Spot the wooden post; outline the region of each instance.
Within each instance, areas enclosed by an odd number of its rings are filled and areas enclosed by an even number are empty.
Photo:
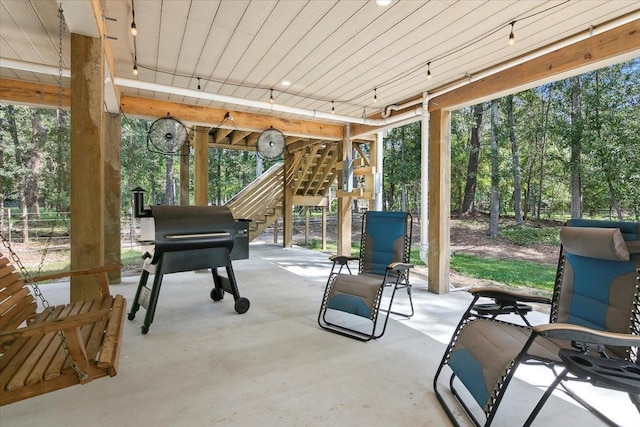
[[[199,206],[208,206],[208,185],[209,181],[208,172],[208,128],[199,126],[196,126],[194,146],[195,146],[194,155],[194,205]]]
[[[276,219],[273,224],[273,243],[276,244],[278,243],[278,228],[279,230],[278,223],[279,219]]]
[[[190,181],[189,172],[189,158],[190,148],[189,144],[184,144],[181,149],[181,153],[179,167],[179,204],[182,206],[189,206],[189,179]]]
[[[83,36],[71,33],[71,189],[70,194],[71,214],[70,263],[71,269],[80,269],[103,265],[105,242],[104,236],[105,210],[104,166],[105,152],[103,128],[104,120],[104,57],[102,39]],[[100,290],[93,277],[73,277],[71,281],[70,298],[72,302],[100,296]]]
[[[105,156],[104,167],[105,175],[104,179],[105,191],[105,223],[104,230],[105,246],[104,250],[105,262],[106,265],[116,264],[121,262],[121,218],[120,214],[121,202],[121,118],[120,114],[115,114],[105,113],[105,133]],[[111,284],[117,284],[121,282],[121,270],[113,270],[106,273]]]
[[[430,113],[429,156],[429,191],[428,234],[429,238],[428,267],[429,274],[428,279],[428,287],[429,291],[440,294],[448,293],[450,282],[449,276],[450,264],[450,179],[450,134],[451,112],[443,110],[437,110]]]
[[[327,209],[326,205],[321,207],[322,215],[322,251],[326,250],[327,238],[326,234],[327,230],[326,223],[327,225]]]
[[[288,248],[292,247],[293,235],[293,189],[290,181],[294,175],[290,169],[293,167],[293,156],[286,153],[284,160],[284,175],[283,212],[283,222],[282,226],[283,242],[283,247]]]
[[[340,255],[351,256],[351,237],[352,219],[351,215],[352,211],[352,197],[344,196],[338,196],[338,219],[338,225],[337,223],[338,232],[337,253]],[[343,140],[339,144],[339,150],[342,154],[340,159],[344,162],[347,158],[351,158],[351,153],[346,154],[351,144],[345,144]],[[341,172],[338,176],[338,188],[343,188],[343,174]]]
[[[308,246],[309,244],[310,221],[310,208],[309,206],[305,206],[305,246]]]

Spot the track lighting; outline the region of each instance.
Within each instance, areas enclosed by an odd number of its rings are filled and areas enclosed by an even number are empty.
[[[508,41],[509,45],[513,45],[515,42],[515,38],[513,30],[516,21],[513,21],[509,24],[511,24],[511,30]]]

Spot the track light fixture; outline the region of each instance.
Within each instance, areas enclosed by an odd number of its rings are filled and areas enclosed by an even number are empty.
[[[513,30],[516,21],[512,21],[510,24],[511,26],[511,30],[508,41],[509,45],[513,45],[515,42],[515,38]]]

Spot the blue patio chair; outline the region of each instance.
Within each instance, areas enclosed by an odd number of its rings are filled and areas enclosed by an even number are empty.
[[[384,334],[390,313],[396,314],[409,318],[414,314],[409,277],[409,270],[414,267],[410,263],[410,254],[412,219],[411,215],[405,212],[391,212],[367,211],[363,217],[360,253],[358,257],[337,255],[330,258],[334,263],[327,282],[317,322],[323,329],[363,341],[379,338]],[[391,307],[397,289],[406,289],[410,306],[408,312],[392,312]],[[348,262],[358,260],[358,275],[352,274]],[[377,330],[380,312],[384,312],[384,321],[381,332]],[[382,298],[386,287],[390,292],[390,297]],[[349,274],[342,273],[345,267]],[[387,301],[382,308],[383,301]]]
[[[524,425],[531,424],[554,388],[560,384],[563,391],[605,422],[612,423],[606,416],[571,390],[565,383],[572,380],[587,380],[598,386],[613,382],[616,386],[612,388],[627,392],[638,407],[640,387],[640,370],[637,366],[637,348],[640,344],[640,324],[637,270],[640,266],[640,222],[617,222],[573,219],[560,231],[561,252],[551,304],[549,323],[531,327],[514,324],[501,319],[482,315],[473,309],[479,298],[486,297],[509,301],[540,302],[540,298],[520,298],[512,292],[503,293],[495,289],[472,289],[473,300],[455,331],[434,377],[434,389],[438,399],[453,423],[458,424],[439,389],[438,379],[446,365],[452,373],[449,382],[451,393],[464,409],[475,425],[491,425],[514,374],[521,363],[542,365],[552,369],[557,377],[533,408]],[[580,365],[587,364],[606,366],[614,364],[623,375],[607,368],[599,373],[584,373]],[[473,414],[470,403],[474,401],[480,407],[486,418],[482,422]],[[463,398],[456,388],[460,382],[472,397]]]

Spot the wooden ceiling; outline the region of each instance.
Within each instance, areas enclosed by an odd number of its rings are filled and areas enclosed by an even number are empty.
[[[0,0],[0,77],[3,81],[1,99],[15,101],[17,96],[6,81],[40,84],[38,93],[54,90],[58,72],[59,23],[56,9],[61,5],[67,26],[62,30],[62,67],[66,72],[70,63],[70,32],[97,37],[103,32],[109,73],[105,79],[116,107],[134,116],[163,117],[167,111],[190,122],[218,127],[229,110],[238,118],[221,126],[254,133],[271,125],[284,131],[285,135],[340,140],[343,124],[365,118],[380,119],[385,112],[392,116],[407,108],[407,100],[419,100],[424,92],[436,94],[477,81],[502,69],[632,22],[637,27],[640,16],[640,2],[627,0],[597,1],[504,0],[500,1],[398,0],[385,7],[367,0],[232,0],[210,1],[182,0],[58,0]],[[640,55],[637,37],[602,60],[586,63],[586,67],[594,68]],[[129,33],[134,11],[138,33],[135,38]],[[32,90],[26,90],[24,103],[33,98]],[[516,40],[512,46],[508,42],[512,29]],[[512,86],[521,89],[522,83],[516,77]],[[69,78],[62,77],[63,86],[69,86]],[[135,61],[140,74],[132,75]],[[529,86],[546,78],[540,75]]]

